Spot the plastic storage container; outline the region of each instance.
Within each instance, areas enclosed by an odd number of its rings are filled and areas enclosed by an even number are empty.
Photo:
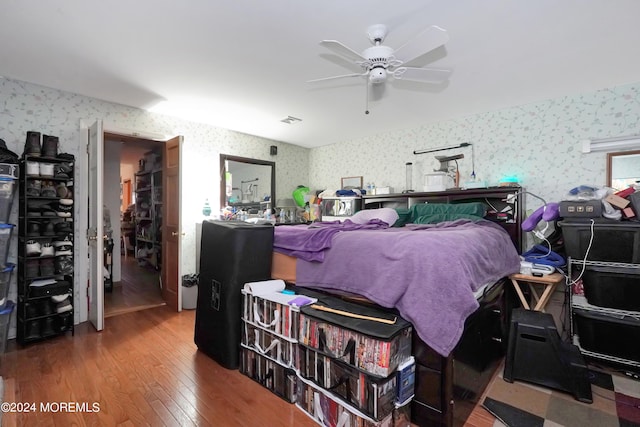
[[[5,265],[7,262],[7,258],[9,250],[9,247],[13,230],[16,225],[10,224],[0,223],[0,265]]]
[[[583,279],[584,293],[589,304],[597,306],[622,310],[636,311],[640,312],[640,270],[636,269],[617,267],[587,267],[584,272]]]
[[[7,223],[9,220],[12,208],[13,201],[16,188],[17,188],[15,179],[0,176],[0,223]]]
[[[578,309],[574,309],[574,324],[581,348],[598,353],[634,361],[640,362],[640,320],[630,317],[619,317]]]
[[[593,226],[593,241],[586,259],[592,261],[627,263],[640,263],[640,223],[626,222],[598,219]],[[591,237],[591,222],[587,221],[564,220],[558,223],[562,229],[565,245],[566,254],[573,259],[580,260],[584,259]]]
[[[15,267],[15,264],[7,264],[0,272],[0,309],[5,308],[8,300],[9,288],[11,275]]]
[[[13,301],[8,301],[4,308],[0,309],[0,354],[5,352],[7,342],[9,326],[11,315],[15,305]]]

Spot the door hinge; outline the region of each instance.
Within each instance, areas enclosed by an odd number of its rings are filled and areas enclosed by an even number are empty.
[[[87,239],[88,241],[97,240],[97,230],[95,229],[90,228],[88,229],[87,230]]]

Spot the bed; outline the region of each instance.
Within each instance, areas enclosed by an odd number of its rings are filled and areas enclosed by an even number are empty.
[[[519,271],[521,236],[515,233],[521,221],[521,207],[518,202],[520,189],[506,188],[431,194],[421,193],[391,197],[365,199],[365,205],[371,208],[362,213],[363,218],[312,226],[280,226],[275,229],[272,276],[299,286],[347,296],[397,311],[414,326],[414,355],[417,360],[416,397],[412,406],[413,421],[420,425],[452,425],[466,416],[453,414],[464,405],[455,393],[477,400],[482,390],[477,387],[495,366],[492,362],[501,354],[500,339],[507,321],[504,317],[505,305],[503,278]],[[394,211],[400,214],[398,220],[390,224],[388,217],[380,218],[375,212],[388,212],[385,202],[396,203]],[[450,209],[458,215],[436,215],[426,221],[419,214],[441,206],[447,213]],[[475,215],[458,214],[470,208]],[[433,200],[441,203],[424,204]]]

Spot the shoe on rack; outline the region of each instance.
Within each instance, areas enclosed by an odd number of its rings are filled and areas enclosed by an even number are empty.
[[[69,199],[73,199],[73,181],[69,181],[71,182],[67,182],[66,186],[67,188],[67,195],[63,198]]]
[[[41,177],[45,177],[52,178],[54,177],[54,165],[51,163],[40,163],[39,168],[39,172]]]
[[[31,302],[25,304],[25,311],[26,319],[28,319],[39,316],[38,311],[38,310],[35,303]]]
[[[41,244],[41,256],[53,256],[55,255],[55,251],[54,247],[51,242],[47,241]]]
[[[63,182],[59,182],[56,187],[56,189],[57,197],[65,199],[67,198],[69,191],[65,183]]]
[[[73,240],[72,237],[73,230],[72,226],[72,222],[66,221],[64,220],[55,224],[55,230],[56,234],[60,239],[58,240],[61,240],[70,235],[69,240]]]
[[[73,246],[73,242],[66,238],[63,240],[55,240],[53,244],[55,251],[55,256],[57,257],[65,255],[72,255]]]
[[[27,183],[26,195],[29,197],[40,197],[40,195],[42,187],[42,182],[39,180],[28,180]]]
[[[39,276],[40,275],[39,264],[39,260],[37,259],[30,259],[26,261],[26,274],[27,278],[34,278]]]
[[[57,193],[56,188],[53,183],[52,181],[42,181],[42,184],[40,194],[41,197],[51,198],[55,198],[57,197]]]
[[[26,137],[25,145],[24,150],[23,157],[30,156],[34,156],[38,157],[41,156],[41,145],[40,138],[41,136],[40,132],[28,131]]]
[[[60,199],[57,204],[56,208],[55,209],[56,212],[58,217],[67,218],[71,217],[72,215],[73,203],[73,199]]]
[[[29,221],[28,223],[27,232],[27,236],[30,237],[38,237],[42,234],[40,234],[41,229],[41,225],[39,222],[33,221]]]
[[[53,258],[50,258],[46,259],[41,259],[40,262],[40,275],[43,276],[51,276],[55,275],[55,271],[54,260]]]
[[[59,138],[56,136],[42,135],[42,156],[46,157],[50,157],[54,158],[58,156],[58,148]],[[53,177],[53,170],[52,175]]]
[[[53,314],[53,307],[50,301],[48,300],[43,300],[39,302],[39,314],[42,316]]]
[[[55,274],[65,275],[69,275],[73,274],[73,256],[69,255],[64,255],[62,256],[56,256],[55,261]]]
[[[51,296],[51,300],[56,304],[64,301],[72,295],[68,293],[64,293],[66,294],[55,295]]]
[[[56,312],[59,313],[63,313],[71,311],[73,308],[70,298],[66,298],[65,300],[56,304]]]
[[[37,339],[41,337],[40,330],[40,321],[38,320],[31,320],[27,322],[27,332],[25,338],[26,340],[30,340]]]
[[[73,325],[73,320],[72,313],[70,312],[64,312],[66,313],[61,313],[57,318],[57,328],[58,332],[63,332],[67,330],[70,330]]]
[[[67,163],[59,163],[54,165],[54,176],[57,178],[73,178],[72,174],[73,170],[71,166]]]
[[[41,224],[40,227],[42,231],[42,236],[49,236],[53,237],[56,235],[54,223],[52,221],[48,221]]]
[[[40,210],[41,216],[48,217],[54,217],[58,216],[57,208],[56,210],[52,205],[57,207],[58,203],[58,202],[53,201],[55,202],[45,203],[41,205]]]
[[[40,165],[38,162],[32,161],[27,161],[26,164],[26,175],[32,177],[36,177],[40,176]]]
[[[52,335],[54,335],[56,332],[53,327],[54,323],[54,318],[52,317],[48,317],[43,319],[42,318],[41,335],[44,337]]]
[[[40,256],[41,254],[41,247],[40,243],[34,240],[28,240],[26,244],[26,252],[27,256]]]

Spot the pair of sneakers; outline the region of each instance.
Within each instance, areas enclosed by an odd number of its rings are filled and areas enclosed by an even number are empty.
[[[55,266],[54,259],[50,258],[46,258],[40,259],[38,258],[26,259],[26,277],[31,279],[39,277],[54,276],[55,274]]]
[[[50,202],[51,201],[33,200],[27,201],[27,217],[50,217],[69,218],[72,216],[73,206],[73,199],[59,199],[61,200]]]
[[[60,242],[54,242],[53,244],[49,241],[41,243],[36,240],[28,240],[26,244],[26,252],[27,256],[33,257],[35,256],[39,257],[50,256],[54,256],[58,247],[55,244]]]
[[[50,163],[44,163],[33,161],[26,161],[26,175],[30,177],[45,177],[52,178],[55,176],[54,171],[54,164]]]
[[[63,313],[71,311],[73,308],[71,301],[71,294],[63,294],[61,295],[55,295],[50,298],[55,305],[55,311],[58,313]]]
[[[34,197],[57,198],[57,191],[56,187],[52,181],[44,180],[29,180],[27,183],[27,188],[26,192],[28,197]]]
[[[73,242],[68,235],[61,239],[59,238],[53,242],[53,246],[55,249],[55,257],[64,256],[69,256],[73,254]]]

